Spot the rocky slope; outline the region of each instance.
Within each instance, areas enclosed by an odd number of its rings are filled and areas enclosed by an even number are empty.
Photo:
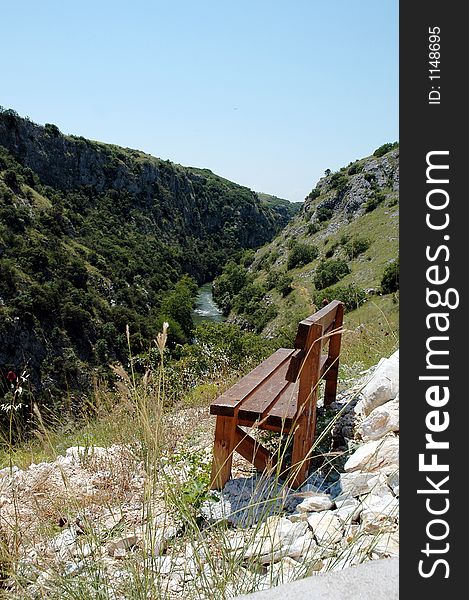
[[[246,281],[251,286],[250,295],[256,291],[264,313],[270,315],[269,323],[262,322],[263,332],[270,337],[278,335],[288,327],[293,328],[300,318],[312,313],[326,299],[338,298],[344,301],[349,312],[362,304],[371,296],[381,292],[381,281],[386,268],[398,259],[399,189],[399,149],[397,144],[387,144],[376,150],[374,155],[356,161],[334,173],[328,171],[307,197],[301,210],[275,239],[259,250],[249,266]],[[244,289],[238,290],[227,299],[227,305],[232,308],[231,318],[249,327],[255,324],[248,303],[243,300]],[[221,297],[229,287],[224,285]],[[290,338],[293,331],[287,331]],[[390,293],[388,288],[382,293]]]
[[[399,360],[397,352],[351,382],[332,407],[319,409],[323,419],[334,425],[328,457],[299,490],[290,489],[272,475],[251,475],[243,460],[236,459],[234,475],[222,492],[211,493],[203,504],[197,505],[196,496],[184,496],[203,480],[203,473],[210,468],[213,419],[207,422],[208,409],[194,409],[166,418],[165,426],[186,434],[177,447],[163,454],[156,479],[139,458],[138,445],[70,448],[52,463],[32,464],[28,469],[3,469],[0,473],[0,546],[15,548],[13,575],[4,578],[3,585],[11,598],[61,597],[63,590],[74,590],[75,597],[89,597],[91,588],[103,598],[133,598],[144,580],[148,596],[170,598],[230,598],[318,572],[337,570],[371,560],[399,555],[399,483],[398,458],[399,430]]]

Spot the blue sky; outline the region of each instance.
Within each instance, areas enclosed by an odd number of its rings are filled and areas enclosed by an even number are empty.
[[[62,131],[138,149],[181,164],[204,167],[251,188],[295,200],[303,200],[327,167],[333,170],[370,153],[382,143],[398,139],[398,0],[147,0],[83,0],[79,2],[23,0],[19,2],[1,2],[0,47],[3,60],[0,82],[0,103],[39,123],[51,122],[58,125]]]

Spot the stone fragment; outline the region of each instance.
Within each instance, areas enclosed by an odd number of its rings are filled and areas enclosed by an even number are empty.
[[[378,536],[376,541],[372,548],[372,554],[377,556],[378,558],[393,557],[399,557],[399,531],[393,532],[385,532]]]
[[[330,496],[327,494],[319,492],[312,495],[306,498],[296,507],[297,511],[301,513],[304,512],[318,512],[329,509],[333,506],[333,502]]]
[[[399,351],[397,351],[388,359],[384,358],[380,360],[370,379],[361,391],[361,398],[355,408],[355,412],[366,416],[370,414],[372,410],[396,397],[399,391]]]
[[[344,466],[345,472],[353,472],[358,471],[373,472],[391,465],[397,465],[399,461],[399,439],[395,437],[387,437],[380,440],[372,441],[360,446],[349,458]]]
[[[116,558],[120,558],[126,555],[127,552],[142,544],[142,537],[138,536],[134,534],[130,534],[117,539],[112,541],[107,544],[106,548],[109,555]]]
[[[308,519],[308,523],[312,529],[315,538],[318,544],[321,545],[327,546],[340,541],[342,537],[343,530],[341,520],[330,511],[312,514]]]
[[[374,409],[362,422],[359,427],[359,433],[364,441],[377,440],[389,433],[399,431],[399,403],[398,399],[394,399]]]
[[[384,497],[376,497],[372,496],[363,500],[363,509],[360,517],[363,529],[365,533],[371,534],[395,528],[397,525],[399,510],[399,501],[391,494]]]
[[[369,473],[353,472],[348,473],[341,473],[339,479],[341,491],[339,498],[339,500],[348,497],[346,496],[356,497],[368,493],[369,490],[368,485],[368,481],[374,477],[374,475]],[[337,507],[337,497],[335,500]]]

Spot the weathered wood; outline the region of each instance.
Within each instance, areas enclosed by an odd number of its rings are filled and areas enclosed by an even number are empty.
[[[286,363],[293,353],[293,349],[280,348],[273,354],[254,369],[237,383],[215,400],[210,407],[210,413],[216,415],[233,416],[235,408],[237,408],[283,364]]]
[[[334,326],[334,330],[330,337],[329,348],[328,368],[325,377],[326,381],[325,386],[324,405],[327,406],[336,400],[339,359],[341,345],[344,307],[341,303],[337,308]]]
[[[309,317],[300,322],[294,346],[298,349],[305,349],[307,339],[309,330],[314,323],[323,327],[323,334],[328,332],[335,323],[337,307],[343,305],[340,301],[334,300],[326,306]]]
[[[289,362],[284,362],[281,366],[252,393],[242,404],[239,409],[239,418],[249,418],[253,420],[261,419],[263,415],[276,401],[278,397],[289,384],[285,377],[289,366]]]
[[[232,464],[233,453],[235,442],[236,420],[234,417],[228,417],[218,416],[216,421],[215,436],[213,451],[213,457],[211,477],[211,489],[222,489],[230,477]]]
[[[323,326],[315,323],[311,325],[306,345],[306,356],[299,377],[299,386],[297,412],[297,423],[293,441],[292,460],[292,470],[294,474],[293,485],[300,485],[305,479],[309,468],[310,460],[308,453],[313,443],[315,424],[316,404],[320,374],[320,361],[322,346]]]
[[[296,349],[292,355],[291,354],[289,366],[286,376],[286,379],[290,382],[296,382],[305,354],[303,349]]]
[[[326,382],[325,405],[330,404],[335,398],[336,392],[343,317],[343,303],[334,301],[300,323],[294,349],[280,349],[212,403],[210,412],[217,415],[212,472],[212,487],[222,488],[231,475],[232,455],[236,451],[254,464],[259,471],[274,464],[274,457],[238,426],[254,427],[285,433],[291,432],[294,436],[292,462],[290,473],[294,485],[300,486],[307,476],[315,432],[317,395],[320,378],[324,378]],[[327,347],[328,352],[323,354],[322,349]]]
[[[299,381],[288,386],[280,395],[274,405],[270,408],[265,420],[265,424],[270,426],[277,427],[287,433],[289,432],[295,420],[297,412]]]
[[[276,461],[275,457],[265,448],[240,428],[240,427],[236,427],[235,432],[235,444],[234,449],[246,459],[254,465],[259,471],[263,471],[268,467],[274,466]]]

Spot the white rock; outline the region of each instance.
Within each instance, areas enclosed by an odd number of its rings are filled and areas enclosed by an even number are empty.
[[[397,351],[388,359],[381,359],[373,373],[371,378],[360,392],[362,397],[355,407],[355,412],[366,416],[370,414],[372,410],[392,399],[396,397],[399,391],[399,351]]]
[[[378,440],[388,433],[399,431],[399,403],[398,399],[394,399],[374,409],[363,421],[359,427],[359,432],[364,441]]]
[[[278,550],[269,554],[261,555],[259,558],[259,562],[264,565],[276,562],[287,556],[294,559],[298,559],[308,553],[315,549],[317,546],[312,533],[309,529],[305,534],[295,539],[291,539],[283,543]]]
[[[315,549],[317,545],[314,539],[313,533],[309,531],[295,540],[286,548],[287,552],[287,556],[294,558],[299,558],[311,552]]]
[[[142,537],[134,534],[130,534],[117,539],[112,541],[107,544],[106,548],[109,555],[118,558],[125,556],[127,552],[138,546],[142,546]]]
[[[299,513],[305,512],[317,512],[330,509],[333,505],[333,502],[330,496],[327,494],[319,492],[312,495],[308,497],[295,507]]]
[[[77,548],[76,539],[77,541],[77,534],[75,530],[71,528],[67,528],[54,538],[51,543],[51,548],[57,553],[59,560],[64,560],[68,558],[73,557]]]
[[[374,477],[374,475],[369,473],[352,472],[350,473],[341,473],[340,478],[341,493],[339,501],[343,498],[348,496],[355,497],[368,493],[369,490],[368,485],[368,481]],[[337,505],[337,498],[336,503]]]
[[[312,529],[315,538],[319,545],[329,545],[337,542],[341,540],[343,531],[342,524],[338,517],[330,511],[325,512],[312,514],[308,519],[308,523]]]
[[[387,530],[396,527],[399,514],[399,500],[390,494],[388,496],[382,497],[374,497],[366,498],[363,502],[363,509],[360,517],[363,529],[367,533],[374,533]]]
[[[272,566],[272,577],[276,584],[277,585],[294,581],[297,577],[301,569],[301,565],[297,562],[291,558],[285,557],[277,563]]]
[[[388,437],[378,440],[369,442],[359,447],[349,458],[343,467],[346,472],[362,471],[369,472],[373,472],[390,465],[397,465],[399,461],[399,439],[396,437]]]
[[[372,551],[373,554],[380,558],[389,557],[399,557],[399,531],[393,532],[387,532],[380,534],[382,535],[377,536],[377,540],[373,546]]]
[[[290,515],[289,514],[288,519],[293,522],[303,521],[307,521],[308,515],[308,513],[294,513]]]
[[[156,573],[163,575],[168,575],[176,571],[183,569],[186,562],[184,558],[174,558],[167,555],[155,557],[152,562],[152,566]]]
[[[343,505],[332,513],[337,516],[344,525],[351,522],[356,521],[359,517],[362,510],[361,504],[358,500],[354,499],[350,499],[350,502],[341,504]]]
[[[107,449],[102,447],[94,446],[75,446],[69,448],[66,450],[65,459],[67,461],[71,464],[79,464],[84,461],[88,458],[92,456],[97,457],[104,457],[107,453]]]

